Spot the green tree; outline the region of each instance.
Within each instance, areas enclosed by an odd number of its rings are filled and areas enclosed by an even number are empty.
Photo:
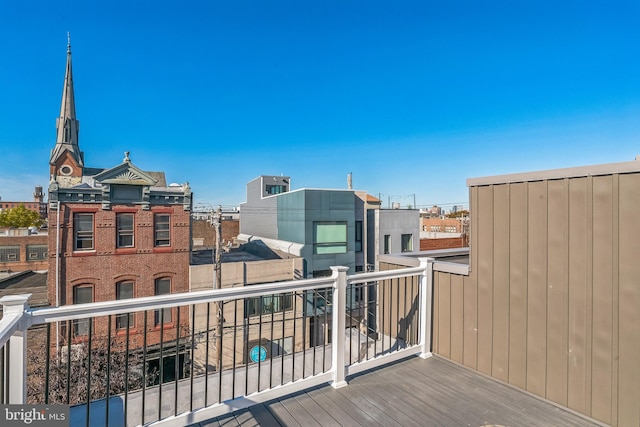
[[[42,226],[43,221],[39,213],[28,209],[22,204],[14,208],[2,210],[0,213],[0,227],[23,227]]]

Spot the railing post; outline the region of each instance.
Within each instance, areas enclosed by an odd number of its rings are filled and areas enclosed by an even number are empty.
[[[11,337],[9,341],[9,353],[5,363],[11,365],[3,367],[8,378],[9,382],[8,399],[8,404],[22,404],[26,403],[27,389],[27,331],[29,324],[23,320],[25,312],[28,308],[28,301],[32,294],[24,294],[20,295],[6,296],[1,298],[0,302],[3,306],[3,316],[23,318],[19,328]]]
[[[334,278],[337,274],[334,284],[332,322],[332,368],[334,375],[334,379],[331,386],[336,389],[346,386],[345,375],[345,331],[347,275],[348,267],[340,266],[331,266],[334,273]]]
[[[432,330],[433,300],[433,266],[434,258],[427,258],[425,261],[421,262],[421,266],[424,266],[424,271],[421,276],[420,297],[420,334],[421,350],[420,357],[424,359],[428,358],[432,356],[431,350]]]

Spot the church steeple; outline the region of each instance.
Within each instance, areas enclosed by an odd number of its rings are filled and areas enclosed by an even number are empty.
[[[76,117],[72,69],[71,45],[69,32],[68,35],[66,70],[65,74],[60,113],[56,123],[57,133],[56,144],[51,154],[50,162],[52,174],[59,175],[55,169],[60,168],[66,159],[75,163],[75,166],[80,170],[84,165],[84,153],[80,151],[78,143],[79,126],[79,122]],[[68,152],[68,156],[64,155]]]

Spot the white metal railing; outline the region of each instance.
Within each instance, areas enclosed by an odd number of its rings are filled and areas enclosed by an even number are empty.
[[[433,259],[427,259],[415,267],[347,276],[347,267],[333,267],[332,277],[246,286],[242,287],[38,309],[28,308],[29,295],[7,296],[0,299],[4,312],[0,324],[0,358],[2,362],[0,403],[35,403],[27,396],[30,353],[38,349],[27,347],[27,331],[46,326],[46,344],[40,344],[39,349],[46,348],[46,382],[41,403],[79,403],[69,399],[72,366],[76,357],[89,358],[81,363],[87,365],[86,400],[71,409],[73,422],[91,425],[97,418],[118,425],[152,424],[179,425],[195,423],[256,403],[325,383],[337,388],[347,385],[346,376],[413,354],[430,357]],[[109,381],[117,342],[126,347],[124,359],[126,380],[141,374],[130,367],[133,354],[142,361],[142,382],[139,388],[131,390],[127,384],[113,392]],[[106,392],[98,399],[92,393],[90,384],[99,382],[92,364],[99,357],[92,348],[98,340],[91,332],[105,326],[108,334],[106,353]],[[160,336],[160,371],[158,384],[151,384],[145,376],[148,366],[147,354],[152,347],[147,339],[147,331]],[[125,334],[112,334],[114,317],[131,314],[142,313],[144,338],[139,333],[135,342],[127,320]],[[66,401],[50,400],[50,361],[62,366],[57,376],[66,381]],[[174,329],[147,328],[147,319],[162,313],[171,308],[177,318]],[[87,352],[75,354],[72,333],[75,323],[88,321],[88,340],[78,340]],[[292,305],[280,312],[263,312],[263,298],[278,295]],[[174,357],[175,377],[165,383],[163,373],[163,343],[168,349],[164,356]],[[256,298],[259,303],[259,315],[252,319],[246,316],[246,301]],[[189,377],[179,375],[179,359],[190,357]],[[248,353],[251,334],[258,337],[257,361]],[[194,368],[197,350],[201,353],[204,367],[200,373]],[[293,347],[286,350],[285,329],[293,332]],[[271,354],[267,362],[261,353],[263,341],[268,343]],[[165,412],[163,407],[168,398],[173,400],[173,411]],[[212,340],[210,322],[219,322]],[[212,359],[209,342],[220,353]],[[183,336],[178,328],[183,322],[188,326]],[[215,360],[215,371],[209,367],[209,360]],[[218,397],[211,404],[208,399],[208,394]],[[275,328],[282,335],[274,339]],[[157,397],[156,406],[147,404]],[[172,338],[163,341],[163,333]],[[240,321],[237,313],[244,313]]]

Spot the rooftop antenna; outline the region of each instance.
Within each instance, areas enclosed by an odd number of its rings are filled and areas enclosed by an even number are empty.
[[[67,48],[68,48],[67,53],[71,53],[71,47],[70,36],[70,32],[67,32],[68,43]]]
[[[351,190],[353,189],[352,182],[352,174],[350,171],[347,176],[347,181],[348,189]]]

